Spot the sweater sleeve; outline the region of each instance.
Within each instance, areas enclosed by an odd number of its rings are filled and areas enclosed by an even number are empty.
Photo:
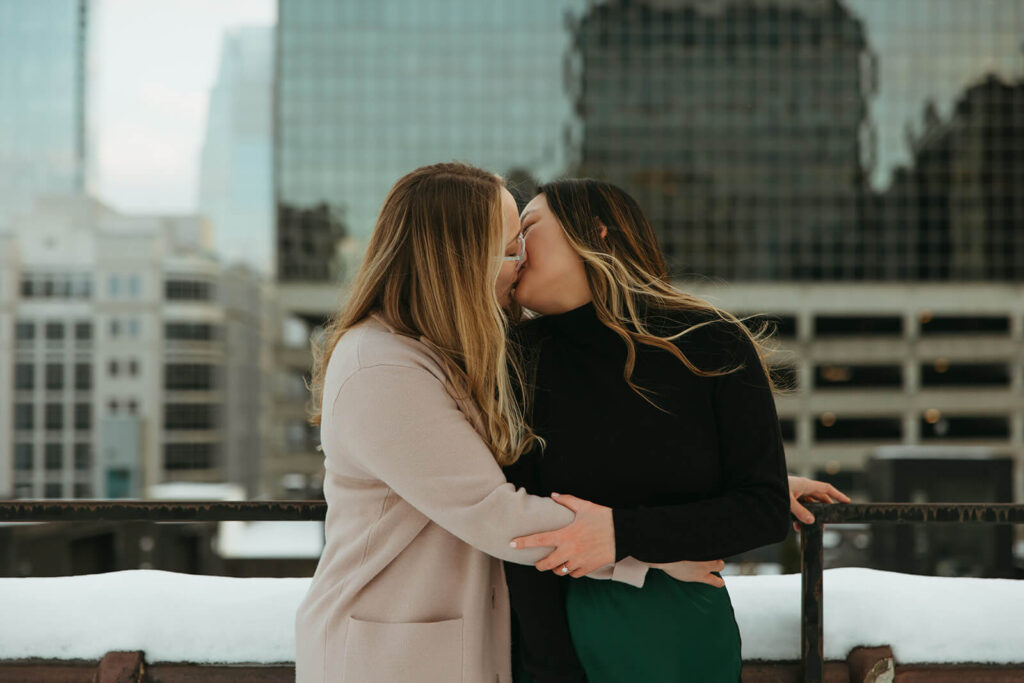
[[[744,333],[730,332],[724,336],[713,336],[716,342],[727,346],[726,360],[729,368],[742,361],[743,368],[732,373],[715,377],[712,391],[722,484],[720,495],[684,504],[613,510],[617,559],[630,555],[647,562],[699,561],[725,558],[754,548],[779,542],[787,537],[790,522],[788,484],[783,442],[774,400],[754,345]]]

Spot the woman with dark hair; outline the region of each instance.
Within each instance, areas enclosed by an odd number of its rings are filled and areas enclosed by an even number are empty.
[[[727,589],[716,571],[718,583],[674,581],[652,569],[641,588],[584,578],[590,569],[630,556],[652,566],[680,560],[713,560],[784,540],[789,532],[791,500],[783,444],[772,392],[777,388],[766,366],[768,328],[764,324],[753,333],[734,315],[672,287],[654,232],[637,203],[619,187],[595,180],[561,180],[542,186],[520,215],[528,250],[513,296],[518,305],[542,315],[520,325],[516,337],[532,391],[525,402],[527,420],[542,443],[504,470],[510,481],[536,495],[551,495],[568,507],[603,515],[611,541],[603,544],[560,530],[516,539],[517,547],[559,546],[535,568],[505,564],[512,605],[521,630],[522,680],[612,682],[738,681],[741,673],[740,636]]]

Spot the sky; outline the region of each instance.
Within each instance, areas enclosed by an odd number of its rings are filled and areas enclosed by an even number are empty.
[[[217,69],[222,35],[226,29],[241,25],[272,25],[276,19],[276,0],[98,0],[96,84],[97,194],[114,207],[126,212],[190,212],[196,210],[199,158],[205,127],[208,97]],[[922,106],[930,98],[936,99],[943,117],[948,116],[953,100],[979,73],[995,68],[1009,78],[1024,77],[1024,0],[900,0],[896,11],[892,0],[843,0],[865,22],[871,49],[880,56],[879,89],[870,110],[879,123],[875,187],[886,187],[892,167],[910,160],[903,133],[907,122],[920,123]]]
[[[272,25],[276,20],[276,0],[97,0],[95,78],[96,194],[116,209],[132,213],[176,213],[196,210],[200,152],[205,130],[208,96],[217,72],[222,36],[227,29],[242,25]]]

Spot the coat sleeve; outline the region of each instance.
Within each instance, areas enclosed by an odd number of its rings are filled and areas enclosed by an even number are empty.
[[[647,562],[701,561],[725,558],[754,548],[779,542],[787,537],[790,521],[788,483],[783,442],[774,399],[754,345],[745,334],[731,332],[711,338],[728,350],[724,355],[728,366],[743,362],[743,368],[732,373],[715,377],[712,391],[722,484],[719,495],[702,500],[676,505],[613,510],[617,559],[630,555]]]
[[[346,379],[328,406],[333,426],[327,437],[339,440],[328,452],[348,454],[360,468],[381,481],[434,522],[467,543],[495,557],[520,564],[533,564],[549,554],[551,548],[512,549],[509,544],[512,538],[561,528],[573,522],[575,513],[550,499],[532,495],[508,482],[489,449],[440,380],[426,369],[402,365],[375,365],[357,370]],[[591,576],[642,584],[647,567],[633,559],[619,566],[606,565]]]

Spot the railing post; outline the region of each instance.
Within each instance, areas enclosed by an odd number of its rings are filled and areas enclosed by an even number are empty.
[[[822,683],[824,675],[823,626],[823,532],[824,524],[820,515],[815,515],[815,521],[810,524],[803,524],[801,532],[801,609],[802,613],[801,636],[802,679],[806,683]]]

